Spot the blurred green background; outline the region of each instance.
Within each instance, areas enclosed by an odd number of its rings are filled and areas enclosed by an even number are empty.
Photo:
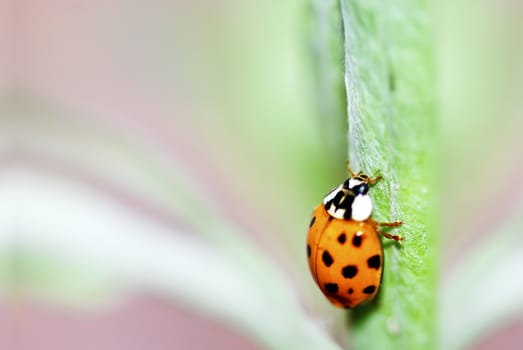
[[[277,1],[23,1],[3,0],[0,5],[0,144],[2,148],[0,194],[0,347],[8,349],[249,349],[342,349],[346,327],[343,312],[330,307],[314,284],[306,266],[304,243],[309,214],[328,189],[345,179],[346,123],[332,118],[346,101],[338,88],[343,88],[344,60],[341,40],[321,35],[322,6],[333,7],[337,2]],[[440,153],[441,284],[439,314],[441,348],[516,349],[521,340],[523,296],[521,233],[523,154],[519,133],[522,128],[521,5],[516,2],[440,2],[431,3],[434,37],[441,142],[435,146]],[[327,23],[336,28],[340,20],[327,11]],[[327,49],[333,61],[321,61]]]

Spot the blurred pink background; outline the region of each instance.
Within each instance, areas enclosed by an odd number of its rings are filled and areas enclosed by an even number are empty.
[[[305,267],[303,246],[295,243],[306,234],[300,218],[307,218],[316,199],[343,174],[342,166],[334,170],[316,130],[317,125],[311,101],[313,80],[303,42],[303,2],[179,1],[0,0],[0,131],[1,167],[8,173],[14,170],[32,174],[45,174],[102,194],[136,214],[169,228],[199,231],[190,202],[178,201],[174,193],[188,191],[204,204],[217,204],[217,214],[233,224],[277,265],[295,288],[296,298],[307,314],[315,316],[328,308],[316,303],[317,295],[303,287],[311,282]],[[27,281],[18,281],[19,260],[8,253],[5,272],[7,284],[0,303],[0,349],[260,349],[264,347],[234,327],[187,305],[166,300],[144,287],[123,285],[114,299],[101,297],[90,306],[41,295],[25,288]],[[444,188],[455,196],[455,207],[444,208],[444,274],[459,264],[462,252],[474,245],[521,196],[521,154],[518,139],[521,128],[520,105],[498,113],[515,116],[498,124],[498,119],[482,120],[471,139],[489,139],[479,156],[477,143],[469,143],[470,150],[448,142],[445,147],[457,149],[446,176],[451,180],[455,174],[489,172],[494,162],[499,172],[511,179],[484,189],[470,202],[470,194],[485,178],[467,177]],[[474,345],[474,349],[514,349],[521,344],[523,320],[518,319]],[[450,129],[447,141],[458,139],[469,130],[467,124]],[[191,180],[195,188],[173,189],[179,173]],[[31,283],[50,284],[44,277]],[[460,91],[464,87],[449,81]],[[474,95],[480,101],[484,91]],[[511,102],[521,96],[507,96]],[[501,132],[490,135],[494,127]],[[497,205],[488,202],[495,196]],[[520,91],[516,83],[512,91]]]
[[[257,9],[239,5],[236,1],[213,2],[209,1],[0,1],[0,48],[0,89],[2,96],[2,135],[13,142],[3,143],[2,167],[35,174],[44,173],[97,191],[135,212],[168,227],[192,227],[172,205],[169,198],[148,186],[143,174],[133,173],[134,153],[145,152],[168,170],[163,177],[150,171],[151,181],[169,183],[181,163],[193,182],[200,184],[209,202],[219,202],[221,213],[253,235],[252,239],[283,260],[291,261],[263,233],[272,229],[272,224],[253,221],[250,213],[272,215],[274,203],[253,200],[251,196],[272,191],[276,194],[292,177],[268,179],[264,186],[253,187],[238,178],[260,181],[264,178],[264,144],[270,138],[275,147],[284,143],[285,129],[280,133],[276,130],[264,140],[239,132],[246,128],[269,128],[271,123],[257,122],[251,127],[242,119],[227,121],[221,116],[230,108],[245,110],[249,104],[223,105],[235,89],[243,89],[237,77],[229,77],[230,71],[246,75],[251,69],[247,60],[260,52],[239,29],[260,13],[267,15],[277,6],[260,5]],[[91,308],[73,307],[46,300],[25,290],[23,282],[17,283],[17,259],[13,259],[12,286],[0,305],[0,349],[256,349],[260,346],[220,321],[149,293],[131,288],[118,301]],[[268,64],[257,66],[261,71],[245,79],[256,85],[256,79],[270,69],[271,62],[286,60],[293,47],[274,58],[267,55]],[[294,71],[284,76],[275,71],[276,85],[293,86],[300,78]],[[259,104],[275,104],[268,87],[258,91]],[[251,54],[237,49],[237,37],[245,42],[244,50],[254,50]],[[238,163],[249,163],[249,156],[256,159],[247,167],[236,167]],[[263,117],[260,109],[248,118]],[[281,93],[276,104],[286,103]],[[147,169],[147,164],[139,163],[136,168]],[[270,188],[273,182],[280,182],[280,187]],[[265,28],[252,29],[252,35]],[[293,22],[284,24],[297,29]]]
[[[31,133],[58,134],[64,121],[82,128],[86,126],[102,132],[106,129],[120,130],[127,138],[137,140],[173,161],[181,157],[203,172],[204,150],[210,148],[199,139],[193,139],[187,129],[198,127],[199,121],[184,105],[196,103],[190,99],[198,99],[184,73],[184,24],[178,23],[188,16],[201,20],[200,9],[219,11],[219,6],[211,2],[165,1],[146,2],[110,1],[52,1],[0,1],[0,44],[3,53],[0,57],[0,87],[4,100],[13,103],[26,99],[40,107],[50,107],[51,113],[64,114],[41,119],[38,113],[30,115],[2,114],[2,122],[17,130],[15,147],[3,155],[3,166],[21,162],[82,178],[88,176],[79,159],[75,165],[65,165],[60,157],[75,156],[68,151],[67,135],[61,135],[63,149],[58,149],[59,159],[47,159],[48,154],[40,154],[38,140],[31,139]],[[257,349],[253,343],[236,332],[192,311],[144,294],[133,296],[106,310],[80,311],[43,304],[26,296],[14,286],[11,296],[3,300],[0,315],[0,349],[11,349]],[[143,203],[136,203],[138,211],[144,209],[154,214],[155,209]],[[103,189],[117,196],[119,189],[112,187]],[[126,193],[120,200],[134,202]],[[175,35],[162,34],[167,27]],[[93,186],[104,186],[94,181]]]

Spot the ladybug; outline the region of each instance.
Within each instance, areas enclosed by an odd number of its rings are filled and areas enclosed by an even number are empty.
[[[347,167],[350,177],[328,193],[320,204],[314,210],[309,227],[307,241],[307,252],[309,268],[315,281],[323,293],[331,303],[338,307],[345,308],[353,308],[364,302],[372,300],[378,293],[382,277],[383,267],[383,251],[380,236],[400,242],[403,238],[399,235],[394,235],[381,231],[379,227],[396,227],[404,224],[400,221],[388,223],[376,222],[371,218],[373,203],[369,194],[369,188],[380,180],[381,176],[371,178],[360,171],[356,174],[351,170],[347,160]]]

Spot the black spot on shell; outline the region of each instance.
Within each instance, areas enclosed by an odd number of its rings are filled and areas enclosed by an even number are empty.
[[[324,287],[326,292],[329,293],[333,294],[338,292],[338,285],[335,283],[326,283]]]
[[[381,264],[381,260],[379,255],[377,254],[367,259],[367,263],[369,268],[373,268],[377,270],[380,268]]]
[[[358,270],[357,266],[353,265],[348,265],[342,268],[342,275],[346,278],[351,278],[355,277],[358,272]]]
[[[349,294],[353,294],[354,291],[353,288],[349,288],[348,293]]]
[[[373,294],[375,292],[376,288],[376,286],[372,285],[370,285],[368,286],[363,289],[363,293],[368,294]]]
[[[344,244],[346,240],[346,235],[345,233],[341,233],[338,237],[337,239],[340,244]]]
[[[322,255],[322,260],[324,263],[326,267],[330,267],[333,263],[334,261],[332,257],[328,251],[324,251]]]
[[[310,222],[309,227],[310,229],[312,227],[315,222],[316,218],[317,217],[313,216]]]
[[[310,257],[311,255],[311,248],[309,244],[307,244],[307,256]]]
[[[357,233],[357,234],[354,235],[352,241],[353,246],[359,248],[361,246],[362,242],[362,236]]]

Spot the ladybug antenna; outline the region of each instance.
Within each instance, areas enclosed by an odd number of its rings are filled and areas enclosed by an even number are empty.
[[[361,172],[357,174],[353,172],[351,168],[350,167],[350,162],[347,158],[346,163],[346,165],[347,171],[350,176],[350,177],[354,177],[361,173]]]
[[[346,160],[346,165],[347,171],[349,175],[351,178],[355,178],[367,184],[373,185],[383,178],[382,177],[381,175],[376,176],[375,178],[371,178],[367,175],[360,171],[356,173],[351,169],[349,164],[349,160]]]

